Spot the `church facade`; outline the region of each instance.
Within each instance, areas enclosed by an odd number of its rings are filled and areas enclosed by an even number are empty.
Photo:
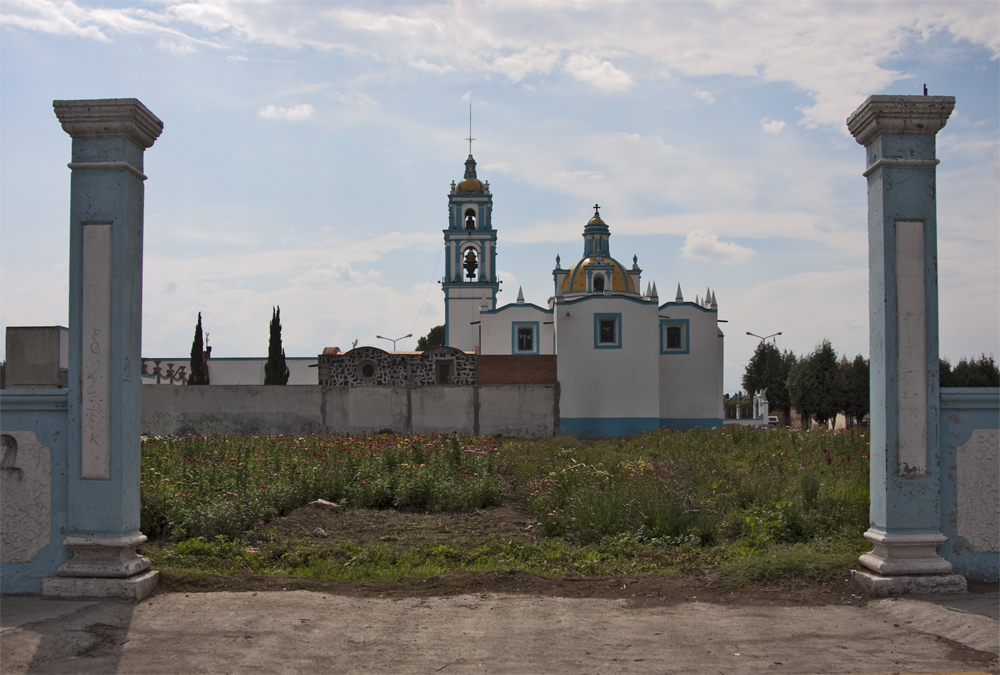
[[[442,281],[446,311],[446,345],[482,355],[555,355],[561,432],[582,436],[636,435],[656,428],[716,427],[723,424],[723,368],[724,336],[718,326],[718,306],[712,290],[693,302],[684,302],[679,283],[674,300],[660,304],[655,282],[641,292],[641,270],[635,255],[629,268],[611,256],[609,227],[595,204],[593,216],[583,228],[583,257],[564,268],[558,255],[553,273],[554,293],[543,305],[526,302],[520,289],[516,302],[497,308],[496,244],[498,235],[492,224],[492,196],[488,183],[478,180],[475,161],[470,153],[462,182],[452,184],[449,196],[449,226],[444,232],[446,255],[445,276]]]

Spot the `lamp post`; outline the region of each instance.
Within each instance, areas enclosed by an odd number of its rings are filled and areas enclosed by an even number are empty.
[[[747,331],[746,335],[755,337],[759,338],[763,343],[766,339],[771,338],[776,338],[776,336],[783,335],[780,331],[774,334],[769,335],[765,337],[760,336]],[[776,345],[776,339],[774,341]]]
[[[408,334],[401,337],[393,339],[394,338],[389,338],[379,335],[375,336],[379,339],[382,339],[393,342],[393,351],[396,351],[396,342],[408,338],[412,337],[412,334]]]

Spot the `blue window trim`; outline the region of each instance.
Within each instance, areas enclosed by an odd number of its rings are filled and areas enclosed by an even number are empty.
[[[660,319],[660,355],[690,354],[690,319]],[[683,325],[682,342],[682,348],[667,348],[665,337],[666,333],[665,328],[668,326],[679,326]]]
[[[594,349],[621,349],[623,341],[622,328],[621,313],[594,313]],[[602,320],[614,320],[616,328],[616,343],[602,343],[600,340],[600,325]]]
[[[539,328],[539,322],[535,321],[522,321],[520,322],[512,322],[511,327],[512,340],[511,347],[511,354],[515,355],[522,354],[539,354],[539,339],[540,335]],[[531,328],[533,333],[532,350],[517,350],[517,334],[519,328]]]

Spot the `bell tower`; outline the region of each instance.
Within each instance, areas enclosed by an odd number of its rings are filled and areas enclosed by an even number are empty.
[[[470,133],[470,153],[465,163],[464,179],[459,183],[452,182],[449,197],[449,227],[444,230],[445,248],[445,273],[442,283],[445,299],[445,345],[471,352],[481,345],[478,322],[481,308],[495,309],[499,284],[496,273],[496,232],[492,226],[492,197],[488,183],[477,179],[476,162],[471,152],[471,137]]]

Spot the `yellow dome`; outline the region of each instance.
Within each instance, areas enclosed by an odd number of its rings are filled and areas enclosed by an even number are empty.
[[[482,182],[475,178],[465,178],[458,186],[458,191],[473,192],[482,192],[484,189]]]
[[[587,257],[569,267],[561,285],[563,293],[580,292],[587,292],[587,277],[586,268],[598,264],[597,259]],[[636,291],[632,278],[622,264],[612,258],[604,257],[600,259],[602,265],[611,265],[611,290],[618,292],[628,292],[635,293]]]

